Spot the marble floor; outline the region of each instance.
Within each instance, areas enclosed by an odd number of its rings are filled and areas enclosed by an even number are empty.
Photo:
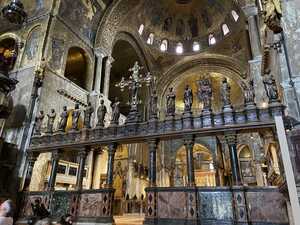
[[[114,218],[116,225],[142,225],[144,220],[144,215],[136,214],[126,214],[128,215],[119,216],[115,216]]]

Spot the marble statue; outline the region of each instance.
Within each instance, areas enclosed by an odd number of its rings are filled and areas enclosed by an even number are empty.
[[[100,101],[100,105],[97,111],[97,115],[98,121],[97,126],[101,127],[105,127],[104,126],[105,117],[107,113],[107,109],[105,105],[104,106],[104,101],[103,99]]]
[[[184,94],[184,112],[191,112],[193,101],[193,94],[192,90],[189,85],[186,85],[185,91]]]
[[[133,73],[132,74],[131,76],[134,81],[138,81],[139,79],[140,74],[139,73],[140,70],[144,68],[140,66],[139,67],[138,61],[136,61],[133,67],[128,70]]]
[[[84,111],[84,127],[87,128],[91,128],[91,117],[94,112],[94,109],[92,105],[91,106],[91,102],[89,102],[88,105]]]
[[[246,86],[244,89],[244,97],[245,103],[246,105],[253,104],[254,104],[255,100],[255,95],[254,84],[253,80],[250,80],[249,82],[249,86]]]
[[[77,130],[78,128],[78,124],[81,112],[79,108],[79,104],[77,102],[75,105],[75,108],[72,113],[72,128],[73,130]]]
[[[227,80],[227,78],[224,78],[221,85],[221,91],[222,101],[224,105],[224,106],[228,106],[231,105],[230,92],[231,94],[231,88]]]
[[[157,118],[158,109],[157,106],[158,102],[158,98],[155,88],[152,92],[150,102],[150,118]]]
[[[282,10],[280,0],[265,0],[264,7],[265,5],[265,8],[264,21],[269,28],[271,30],[275,33],[279,33],[283,31],[281,24]]]
[[[203,111],[209,111],[211,110],[211,106],[212,90],[211,81],[208,79],[198,80],[198,96],[199,100],[203,103]]]
[[[56,116],[56,114],[55,109],[51,109],[51,111],[48,115],[47,113],[48,120],[47,127],[47,133],[52,134],[53,132],[53,128]]]
[[[116,97],[113,104],[112,105],[112,116],[111,123],[117,125],[119,124],[120,112],[120,103],[117,97]]]
[[[34,135],[41,135],[41,129],[42,125],[45,115],[44,116],[44,111],[41,110],[38,115],[37,117],[36,115],[35,122],[35,130]]]
[[[169,92],[166,97],[166,105],[167,113],[166,111],[167,116],[175,116],[175,112],[176,106],[175,108],[176,101],[176,97],[175,92],[174,92],[172,87],[170,87],[169,90]]]
[[[278,101],[278,96],[279,98],[276,82],[272,74],[269,72],[272,72],[268,69],[265,73],[264,78],[263,76],[263,81],[266,93],[268,97],[270,102]]]
[[[66,128],[67,124],[68,116],[67,106],[63,106],[63,111],[60,115],[60,118],[58,130],[64,132]]]

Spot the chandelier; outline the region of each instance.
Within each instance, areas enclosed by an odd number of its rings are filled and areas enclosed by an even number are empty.
[[[27,15],[25,11],[24,12],[24,7],[21,1],[19,0],[11,0],[11,2],[1,10],[3,15],[9,22],[20,25],[24,23],[27,18]]]

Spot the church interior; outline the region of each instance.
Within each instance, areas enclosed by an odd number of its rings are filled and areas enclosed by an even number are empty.
[[[76,225],[170,225],[300,225],[300,219],[300,50],[300,4],[293,0],[1,0],[0,8],[0,204],[9,198],[14,204],[14,224],[35,224],[46,219],[49,224],[60,224],[61,216],[70,215]]]

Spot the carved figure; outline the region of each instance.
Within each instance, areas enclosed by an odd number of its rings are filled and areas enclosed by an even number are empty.
[[[250,80],[249,85],[250,86],[246,86],[244,89],[244,94],[245,104],[254,104],[255,99],[255,95],[254,84],[253,80]]]
[[[193,101],[193,94],[192,90],[189,85],[186,85],[185,91],[184,94],[184,112],[191,112]]]
[[[177,22],[176,31],[176,35],[180,36],[184,35],[185,31],[185,25],[183,19],[179,19]]]
[[[270,72],[270,69],[268,69],[265,74],[263,80],[264,85],[266,93],[268,97],[270,102],[278,101],[278,96],[279,98],[276,82],[273,76]]]
[[[55,109],[51,109],[51,111],[48,115],[47,113],[48,120],[47,125],[47,133],[52,134],[53,132],[54,120],[55,122],[56,114]]]
[[[44,112],[45,111],[40,111],[38,115],[37,117],[36,115],[35,122],[35,130],[34,135],[41,135],[41,129],[44,117],[45,117]]]
[[[67,106],[63,106],[63,111],[60,115],[60,118],[58,130],[64,132],[66,128],[67,124],[68,115]]]
[[[114,103],[112,105],[112,116],[111,123],[114,124],[118,125],[119,124],[120,112],[120,103],[117,97],[116,96]]]
[[[77,130],[78,128],[78,123],[80,116],[81,112],[79,108],[79,104],[77,102],[75,105],[75,108],[72,113],[72,128],[73,130]]]
[[[265,11],[264,20],[266,24],[274,33],[278,33],[282,32],[281,22],[282,12],[280,0],[266,0],[265,3]]]
[[[209,79],[205,79],[203,80],[199,80],[198,83],[198,98],[203,104],[203,111],[209,110],[209,111],[211,110],[211,106],[212,90],[211,81]]]
[[[188,23],[190,28],[190,32],[192,36],[193,37],[197,37],[199,33],[198,30],[198,19],[192,15],[188,21]]]
[[[103,99],[100,101],[100,105],[97,111],[98,122],[97,126],[104,127],[104,123],[105,117],[107,113],[107,109],[105,105],[104,106],[104,101]]]
[[[231,104],[230,94],[231,92],[231,88],[227,80],[227,78],[224,78],[222,82],[221,89],[221,93],[222,99],[224,106],[232,105]]]
[[[165,19],[163,27],[163,31],[170,31],[171,29],[171,28],[173,21],[172,17],[169,17]]]
[[[176,100],[176,96],[174,92],[172,87],[169,88],[169,93],[167,94],[166,99],[167,116],[173,116],[175,115],[175,111],[176,107],[175,106]]]
[[[87,107],[86,108],[84,112],[84,127],[87,128],[91,128],[91,117],[94,112],[94,108],[92,107],[91,102],[89,102]]]
[[[158,101],[158,97],[156,93],[156,92],[155,88],[152,92],[150,102],[150,118],[156,118],[157,116],[158,109],[157,107]]]

